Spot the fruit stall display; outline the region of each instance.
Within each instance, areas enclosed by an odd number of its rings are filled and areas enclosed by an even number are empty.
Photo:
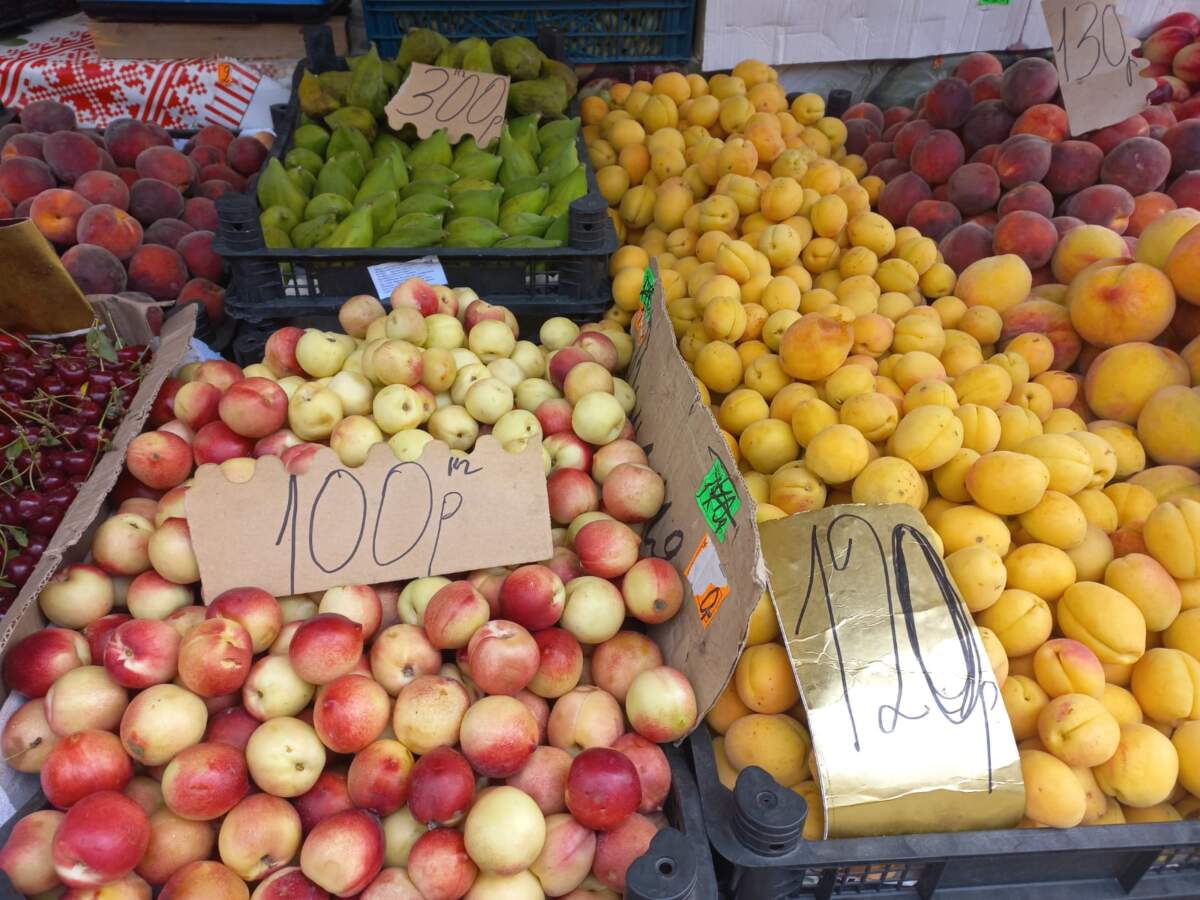
[[[253,136],[236,137],[222,126],[209,126],[191,135],[183,152],[175,149],[171,135],[158,125],[129,119],[116,120],[101,133],[77,128],[73,108],[52,100],[38,100],[21,109],[18,118],[0,129],[0,217],[28,217],[62,256],[63,265],[84,294],[142,293],[159,302],[200,302],[212,323],[222,320],[228,267],[211,246],[219,224],[214,200],[225,192],[245,190],[247,178],[257,172],[267,154],[267,147]]]
[[[365,295],[341,308],[342,334],[289,327],[274,332],[262,362],[243,369],[223,360],[188,364],[162,386],[145,431],[128,445],[127,476],[91,536],[88,558],[65,566],[43,586],[36,605],[48,625],[6,648],[3,683],[26,699],[0,734],[7,765],[38,776],[48,807],[16,821],[0,854],[0,868],[23,895],[66,887],[71,897],[105,887],[106,897],[249,898],[324,897],[394,898],[607,897],[623,892],[629,870],[667,823],[663,810],[695,798],[695,787],[671,783],[691,776],[658,746],[688,734],[698,715],[692,688],[644,631],[679,612],[684,587],[671,564],[640,555],[639,525],[659,512],[665,490],[627,420],[635,395],[620,375],[632,354],[632,339],[611,322],[581,327],[563,318],[547,321],[534,341],[520,340],[513,315],[465,290],[431,286],[413,279],[394,290],[388,307]],[[399,460],[415,460],[433,439],[465,456],[484,433],[512,452],[541,445],[556,550],[542,563],[277,598],[255,587],[231,589],[203,607],[184,504],[195,467],[216,464],[230,481],[247,481],[263,455],[278,455],[289,472],[303,473],[318,453],[335,453],[344,466],[361,465],[369,448],[385,441]],[[690,840],[707,854],[702,825]]]
[[[1197,695],[1200,479],[1199,207],[1200,125],[1184,106],[1161,105],[1078,140],[1069,137],[1053,64],[1031,57],[1004,69],[989,54],[973,54],[908,108],[851,107],[841,120],[825,116],[819,96],[785,97],[771,68],[751,60],[709,79],[673,72],[581,101],[591,159],[624,245],[611,259],[615,321],[640,317],[643,269],[654,257],[680,351],[740,467],[759,522],[840,503],[906,503],[921,511],[984,641],[1020,750],[1027,800],[1023,827],[1172,822],[1193,818],[1200,798]],[[821,803],[799,696],[769,600],[762,599],[730,687],[708,717],[716,772],[726,787],[755,765],[808,802],[804,839],[821,837]]]

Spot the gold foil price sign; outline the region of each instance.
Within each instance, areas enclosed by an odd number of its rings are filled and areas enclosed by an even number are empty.
[[[782,631],[806,707],[825,808],[827,838],[1007,827],[1020,820],[1025,802],[1018,753],[993,671],[969,613],[960,598],[919,513],[906,505],[870,506],[844,505],[761,524],[761,539]]]

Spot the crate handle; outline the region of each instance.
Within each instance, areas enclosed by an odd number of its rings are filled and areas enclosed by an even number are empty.
[[[733,831],[744,844],[763,856],[775,857],[784,856],[793,851],[799,843],[807,813],[807,804],[803,797],[788,789],[781,787],[767,772],[756,766],[750,766],[739,772],[734,791]]]
[[[308,70],[316,74],[334,70],[344,67],[339,65],[340,61],[335,49],[332,31],[328,25],[306,25],[303,29],[303,36],[306,56],[308,63]]]

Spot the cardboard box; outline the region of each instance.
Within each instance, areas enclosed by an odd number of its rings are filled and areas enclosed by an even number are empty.
[[[831,4],[816,0],[765,0],[751,4],[736,0],[708,0],[698,41],[702,67],[706,70],[729,69],[744,58],[757,58],[772,65],[914,58],[976,50],[1001,50],[1021,41],[1028,18],[1034,10],[1041,21],[1039,0],[1012,0],[1006,5],[983,5],[977,0],[845,0]],[[1128,0],[1131,6],[1147,0]]]
[[[10,608],[0,620],[0,657],[11,643],[45,626],[36,598],[42,587],[64,562],[82,561],[89,551],[91,534],[98,524],[108,496],[122,471],[126,449],[134,437],[141,432],[155,398],[165,379],[181,363],[196,325],[194,311],[182,311],[164,322],[156,351],[124,418],[114,434],[111,446],[101,458],[75,498],[33,572]],[[88,300],[108,331],[130,344],[148,344],[154,337],[146,317],[147,305],[119,297],[92,295]],[[0,701],[7,696],[7,687],[0,683]]]

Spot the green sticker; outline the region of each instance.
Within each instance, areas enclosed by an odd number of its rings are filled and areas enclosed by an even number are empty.
[[[993,6],[1009,6],[1011,1],[1012,0],[979,0],[979,5],[984,7]]]
[[[655,282],[653,271],[650,267],[646,267],[644,271],[643,283],[640,295],[640,299],[644,314],[645,323],[649,324],[652,308],[652,299],[654,290]]]
[[[707,523],[719,541],[723,542],[726,530],[741,505],[741,500],[721,460],[718,457],[704,477],[695,495],[698,506]]]

